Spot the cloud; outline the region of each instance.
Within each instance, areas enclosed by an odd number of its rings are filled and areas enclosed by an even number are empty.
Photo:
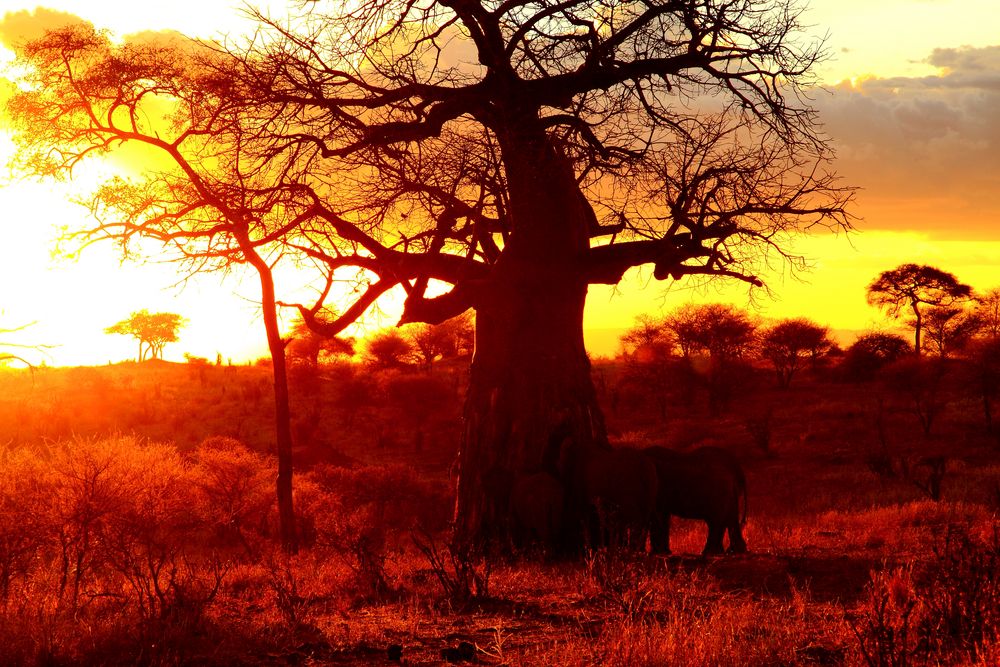
[[[9,48],[33,39],[39,38],[47,31],[73,24],[84,23],[84,19],[72,14],[40,7],[32,11],[7,12],[0,20],[0,44]]]
[[[866,228],[918,230],[955,238],[1000,238],[1000,113],[1000,46],[980,48],[935,49],[925,62],[941,70],[936,75],[920,77],[870,78],[836,85],[831,95],[817,99],[817,106],[838,151],[838,170],[848,181],[865,189],[859,198]]]

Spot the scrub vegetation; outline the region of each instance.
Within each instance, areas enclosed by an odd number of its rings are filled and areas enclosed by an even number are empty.
[[[720,445],[740,457],[750,492],[746,555],[701,557],[705,525],[674,519],[670,557],[619,548],[592,548],[576,560],[530,550],[496,555],[466,551],[448,541],[468,358],[447,357],[427,366],[418,354],[390,364],[334,358],[295,362],[290,375],[297,462],[296,503],[303,547],[295,556],[281,550],[274,491],[269,368],[155,361],[82,368],[5,369],[0,377],[0,437],[5,441],[0,499],[0,651],[6,664],[128,663],[273,664],[430,664],[471,662],[518,665],[838,665],[997,664],[1000,597],[1000,439],[984,415],[974,347],[949,359],[912,357],[905,343],[895,362],[873,357],[865,339],[840,354],[830,349],[801,365],[788,384],[773,366],[775,332],[803,327],[768,327],[716,378],[710,352],[654,344],[650,352],[631,331],[618,358],[595,360],[592,372],[616,447]],[[661,388],[641,380],[653,368],[669,381]],[[913,367],[936,366],[927,387]],[[927,433],[921,404],[936,411]]]

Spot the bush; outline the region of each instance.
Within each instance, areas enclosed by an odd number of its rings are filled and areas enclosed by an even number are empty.
[[[325,466],[314,471],[309,478],[318,486],[318,491],[302,494],[305,489],[301,478],[299,484],[299,504],[313,533],[312,538],[317,546],[331,549],[340,555],[355,573],[355,580],[362,595],[379,599],[394,591],[395,587],[387,571],[387,561],[402,552],[412,531],[418,528],[434,532],[442,530],[450,516],[449,495],[445,488],[414,477],[410,468],[400,465],[362,467],[351,469]]]
[[[260,538],[268,535],[275,502],[274,483],[276,472],[273,462],[252,451],[236,439],[216,436],[204,440],[191,455],[194,465],[192,473],[196,507],[202,519],[211,529],[215,538],[213,543],[219,546],[239,544],[250,554],[255,553]]]
[[[842,368],[847,379],[854,381],[865,381],[873,379],[883,367],[908,355],[911,351],[911,346],[903,337],[894,334],[881,332],[871,332],[860,336],[845,352],[842,362]]]

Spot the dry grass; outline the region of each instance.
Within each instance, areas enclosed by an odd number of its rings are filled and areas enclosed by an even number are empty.
[[[411,538],[416,533],[446,544],[450,468],[457,444],[461,371],[446,368],[431,376],[386,373],[367,377],[351,367],[326,368],[295,380],[299,473],[296,500],[310,545],[296,557],[283,556],[274,541],[273,462],[269,454],[269,390],[266,369],[123,364],[115,367],[0,372],[0,551],[0,661],[4,664],[171,664],[380,663],[397,644],[407,664],[440,664],[444,652],[458,660],[470,646],[481,665],[751,665],[1000,664],[995,588],[975,583],[1000,581],[996,536],[1000,506],[1000,447],[981,425],[977,407],[955,384],[929,438],[905,401],[878,384],[859,386],[804,376],[786,393],[763,386],[721,416],[709,417],[705,396],[673,401],[664,421],[640,403],[625,403],[607,417],[618,445],[724,445],[740,455],[747,468],[750,492],[747,557],[701,559],[705,526],[676,520],[671,537],[675,555],[666,559],[636,554],[596,553],[580,562],[489,562],[488,595],[455,598]],[[913,479],[921,458],[947,456],[941,501],[932,501]],[[767,447],[745,425],[762,409],[771,409]],[[423,397],[418,410],[401,399],[415,390]],[[886,453],[887,467],[871,467],[872,452]],[[614,366],[600,369],[613,387]]]

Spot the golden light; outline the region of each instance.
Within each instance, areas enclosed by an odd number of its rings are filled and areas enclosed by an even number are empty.
[[[255,302],[259,289],[252,277],[206,275],[193,278],[181,289],[176,268],[170,264],[122,265],[115,247],[92,247],[75,260],[52,256],[60,228],[86,226],[87,211],[68,200],[93,186],[111,172],[127,173],[131,165],[146,162],[142,155],[126,154],[113,162],[80,170],[73,184],[41,184],[9,180],[0,187],[0,224],[5,241],[0,247],[0,278],[4,287],[0,310],[0,327],[37,322],[24,336],[34,342],[55,344],[49,364],[105,363],[133,357],[132,341],[103,334],[104,328],[141,308],[181,313],[189,320],[179,343],[166,347],[166,358],[180,359],[184,353],[242,361],[262,356],[266,348]],[[870,192],[858,208],[863,232],[849,239],[825,235],[802,238],[795,249],[813,260],[814,270],[799,280],[778,275],[769,280],[777,300],[759,299],[755,303],[765,317],[807,316],[836,329],[860,330],[887,324],[880,314],[865,305],[864,288],[878,272],[907,261],[936,264],[982,289],[999,283],[1000,241],[944,239],[906,231],[880,231],[904,218],[920,221],[937,213],[927,198],[907,202]],[[874,3],[869,0],[811,0],[804,18],[818,37],[829,33],[828,46],[834,57],[816,72],[828,84],[849,80],[851,89],[860,94],[865,80],[898,76],[922,76],[938,72],[926,59],[936,47],[992,44],[1000,32],[1000,13],[995,12],[994,0],[968,0],[962,3],[963,15],[981,17],[973,21],[951,19],[955,2],[915,3],[902,0]],[[239,3],[228,0],[176,0],[170,3],[93,2],[89,0],[49,0],[43,10],[30,0],[0,0],[0,17],[14,11],[16,20],[4,21],[5,30],[38,30],[80,16],[120,36],[143,31],[175,30],[196,37],[240,36],[253,27]],[[647,271],[632,271],[618,288],[592,287],[586,317],[588,344],[594,355],[614,354],[618,336],[640,312],[663,312],[689,300],[748,303],[746,285],[720,282],[704,289],[691,289],[686,282],[670,286],[655,284]],[[286,0],[253,3],[275,16],[285,16],[294,6]],[[283,276],[284,285],[305,297],[312,287],[293,276]],[[373,318],[374,327],[391,324],[398,315],[398,298],[383,316]],[[0,119],[0,161],[6,161],[12,149]],[[0,62],[9,63],[11,53],[0,46]]]

